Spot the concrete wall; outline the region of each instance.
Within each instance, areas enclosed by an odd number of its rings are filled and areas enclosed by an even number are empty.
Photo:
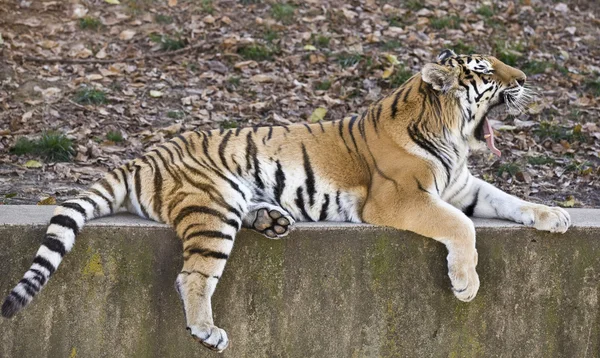
[[[432,240],[408,233],[362,225],[300,225],[286,240],[273,241],[247,231],[241,233],[214,298],[215,322],[227,330],[232,342],[222,357],[595,357],[600,353],[600,312],[598,305],[600,273],[600,210],[571,210],[575,225],[566,235],[552,235],[498,221],[477,221],[479,260],[478,268],[482,282],[478,297],[472,303],[460,303],[450,292],[445,263],[445,248]],[[186,332],[182,308],[173,284],[182,262],[180,245],[168,227],[130,217],[119,216],[90,223],[54,277],[32,304],[11,320],[0,320],[0,357],[205,357],[218,356],[196,343]],[[7,294],[30,264],[51,213],[51,207],[0,207],[0,294]]]

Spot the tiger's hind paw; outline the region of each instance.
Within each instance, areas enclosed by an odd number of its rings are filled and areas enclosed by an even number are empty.
[[[288,214],[275,208],[261,208],[256,211],[256,216],[250,227],[259,232],[265,236],[272,239],[278,239],[288,235],[290,226],[296,221]]]
[[[200,327],[188,327],[187,329],[195,340],[199,342],[209,349],[219,352],[219,353],[226,349],[229,343],[227,335],[225,331],[215,326],[204,325]]]

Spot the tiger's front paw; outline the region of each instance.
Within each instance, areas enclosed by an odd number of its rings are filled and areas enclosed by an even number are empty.
[[[227,347],[229,342],[227,335],[225,331],[213,325],[208,325],[204,324],[206,325],[188,327],[187,329],[190,333],[194,339],[195,339],[206,347],[210,349],[218,352],[222,352]]]
[[[475,268],[477,264],[478,256],[476,249],[474,247],[469,248],[454,247],[450,246],[448,247],[449,253],[447,257],[448,265],[448,274],[451,281],[454,294],[458,299],[464,302],[468,302],[474,299],[478,291],[480,284],[479,278]]]
[[[538,230],[549,231],[555,233],[565,233],[571,224],[570,216],[566,210],[558,207],[551,207],[543,205],[528,205],[522,208],[523,218],[523,223],[528,226],[532,226]]]

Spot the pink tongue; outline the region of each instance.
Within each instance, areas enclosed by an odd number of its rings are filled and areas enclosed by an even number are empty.
[[[494,154],[498,156],[499,157],[501,156],[501,152],[495,147],[494,140],[494,135],[493,130],[487,119],[484,119],[484,121],[483,130],[486,141],[488,147],[492,152]]]

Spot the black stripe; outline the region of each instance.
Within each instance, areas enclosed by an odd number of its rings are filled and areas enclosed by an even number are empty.
[[[358,152],[358,148],[357,145],[353,131],[353,127],[358,117],[359,116],[356,115],[352,116],[349,122],[348,130],[355,148]],[[364,112],[363,115],[364,117]]]
[[[114,191],[112,187],[105,177],[99,183],[107,192],[112,198],[115,198]]]
[[[260,162],[258,158],[258,150],[256,144],[252,138],[252,134],[253,133],[249,132],[247,138],[247,150],[246,154],[247,166],[247,170],[249,170],[251,165],[250,166],[249,158],[253,158],[254,170],[254,176],[256,185],[261,189],[266,188],[260,176],[261,171],[260,166]]]
[[[33,261],[33,264],[37,264],[45,268],[49,271],[49,275],[51,275],[55,272],[56,268],[47,260],[41,256],[36,256]]]
[[[76,199],[85,201],[89,203],[93,206],[94,210],[94,212],[93,216],[95,216],[99,215],[99,209],[98,205],[94,200],[89,197],[85,196],[83,196]]]
[[[85,209],[82,208],[79,204],[72,202],[66,202],[61,204],[60,205],[60,206],[72,209],[78,212],[87,220],[87,215]]]
[[[154,178],[153,182],[154,186],[153,207],[153,210],[160,220],[164,221],[162,214],[162,209],[163,205],[162,201],[163,179],[160,168],[157,162],[152,156],[147,156],[154,164],[157,169],[154,173]]]
[[[468,206],[463,209],[463,213],[469,217],[473,215],[474,213],[475,208],[478,202],[478,200],[479,188],[475,194],[474,200]]]
[[[306,210],[305,205],[303,194],[303,190],[302,187],[298,187],[297,192],[297,196],[295,200],[295,202],[297,206],[300,210],[303,216],[310,221],[314,221],[310,216]]]
[[[235,132],[235,136],[239,136],[240,133],[242,129],[241,125],[240,127],[237,128]]]
[[[29,296],[34,297],[39,291],[38,287],[37,287],[30,282],[29,281],[28,279],[24,278],[20,280],[18,284],[21,284],[25,290],[29,295]]]
[[[203,206],[191,205],[193,206],[188,206],[180,210],[178,214],[174,220],[172,226],[176,227],[180,224],[183,219],[192,214],[204,214],[214,216],[220,219],[224,223],[229,224],[229,220],[225,215],[218,211],[209,207]],[[232,207],[229,208],[234,211],[235,211],[237,216],[238,212]],[[237,228],[237,222],[234,226],[232,227]]]
[[[398,103],[399,99],[402,94],[404,90],[404,88],[400,88],[396,93],[393,100],[391,108],[391,118],[394,119],[397,113],[398,107]],[[381,108],[381,103],[380,106]]]
[[[322,121],[318,121],[318,123],[321,129],[322,133],[326,132],[325,131],[323,126]]]
[[[71,217],[64,215],[56,215],[51,218],[50,223],[50,224],[54,224],[71,229],[74,233],[76,235],[78,234],[79,230],[79,229],[75,220],[74,221]]]
[[[277,167],[277,169],[275,173],[276,185],[274,188],[274,194],[276,202],[280,204],[281,196],[284,190],[285,186],[285,179],[286,181],[285,173],[283,172],[281,164],[279,160],[276,161]]]
[[[313,134],[312,130],[308,124],[304,123],[303,124],[306,129],[307,129],[310,134]]]
[[[304,165],[304,169],[306,173],[306,182],[305,180],[308,196],[309,194],[309,200],[310,206],[314,206],[314,197],[316,192],[315,185],[315,177],[306,148],[304,144],[302,144],[302,148]]]
[[[379,104],[377,110],[376,116],[374,122],[374,128],[377,133],[378,133],[377,125],[380,119],[382,110],[382,104]]]
[[[53,235],[51,235],[47,234],[44,238],[44,239],[41,245],[45,246],[52,251],[59,253],[62,258],[66,254],[66,249],[63,242],[58,239]]]
[[[233,237],[230,235],[225,234],[219,231],[209,230],[204,230],[202,231],[194,232],[184,238],[184,241],[187,241],[197,237],[219,238],[224,239],[231,241],[233,241]]]
[[[227,170],[231,171],[227,163],[225,156],[225,150],[228,142],[232,134],[232,130],[229,130],[222,139],[218,149],[219,156],[221,160],[221,161]]]
[[[40,271],[36,269],[31,268],[28,270],[32,272],[36,275],[32,278],[39,282],[42,286],[45,284],[46,280],[46,278],[44,274]]]
[[[273,126],[269,126],[269,132],[268,130],[267,140],[270,140],[272,137],[273,130]]]
[[[99,190],[92,188],[91,188],[87,191],[94,194],[98,196],[108,204],[109,211],[112,213],[113,212],[112,201],[104,195]]]
[[[28,301],[27,298],[22,296],[18,293],[13,290],[14,291],[11,291],[9,295],[11,296],[22,306],[26,305]],[[2,307],[3,309],[3,314],[4,312],[4,304],[6,304],[6,300]]]
[[[347,144],[345,139],[343,135],[343,124],[344,120],[343,119],[339,121],[339,125],[338,128],[339,134],[343,141],[345,146],[346,146],[348,153],[351,154],[351,150],[349,146]]]
[[[414,178],[417,184],[419,190],[429,194],[429,192],[424,188],[419,180],[415,177]]]
[[[323,221],[326,220],[328,214],[327,212],[329,204],[329,200],[330,200],[329,194],[325,194],[324,197],[325,199],[322,206],[320,215],[319,220],[319,221]]]
[[[120,171],[123,177],[123,183],[125,187],[126,195],[126,197],[129,193],[129,188],[126,173],[124,169],[120,167],[120,168],[116,169]]]
[[[195,248],[194,249],[190,249],[186,251],[189,255],[198,254],[205,257],[209,257],[219,259],[228,259],[229,255],[228,255],[224,253],[212,251],[207,249]],[[189,256],[186,258],[189,259]]]
[[[138,202],[139,206],[142,211],[142,214],[145,218],[149,218],[148,212],[142,203],[141,196],[141,177],[140,172],[142,168],[141,166],[137,165],[135,165],[134,183],[135,187],[136,198]]]

